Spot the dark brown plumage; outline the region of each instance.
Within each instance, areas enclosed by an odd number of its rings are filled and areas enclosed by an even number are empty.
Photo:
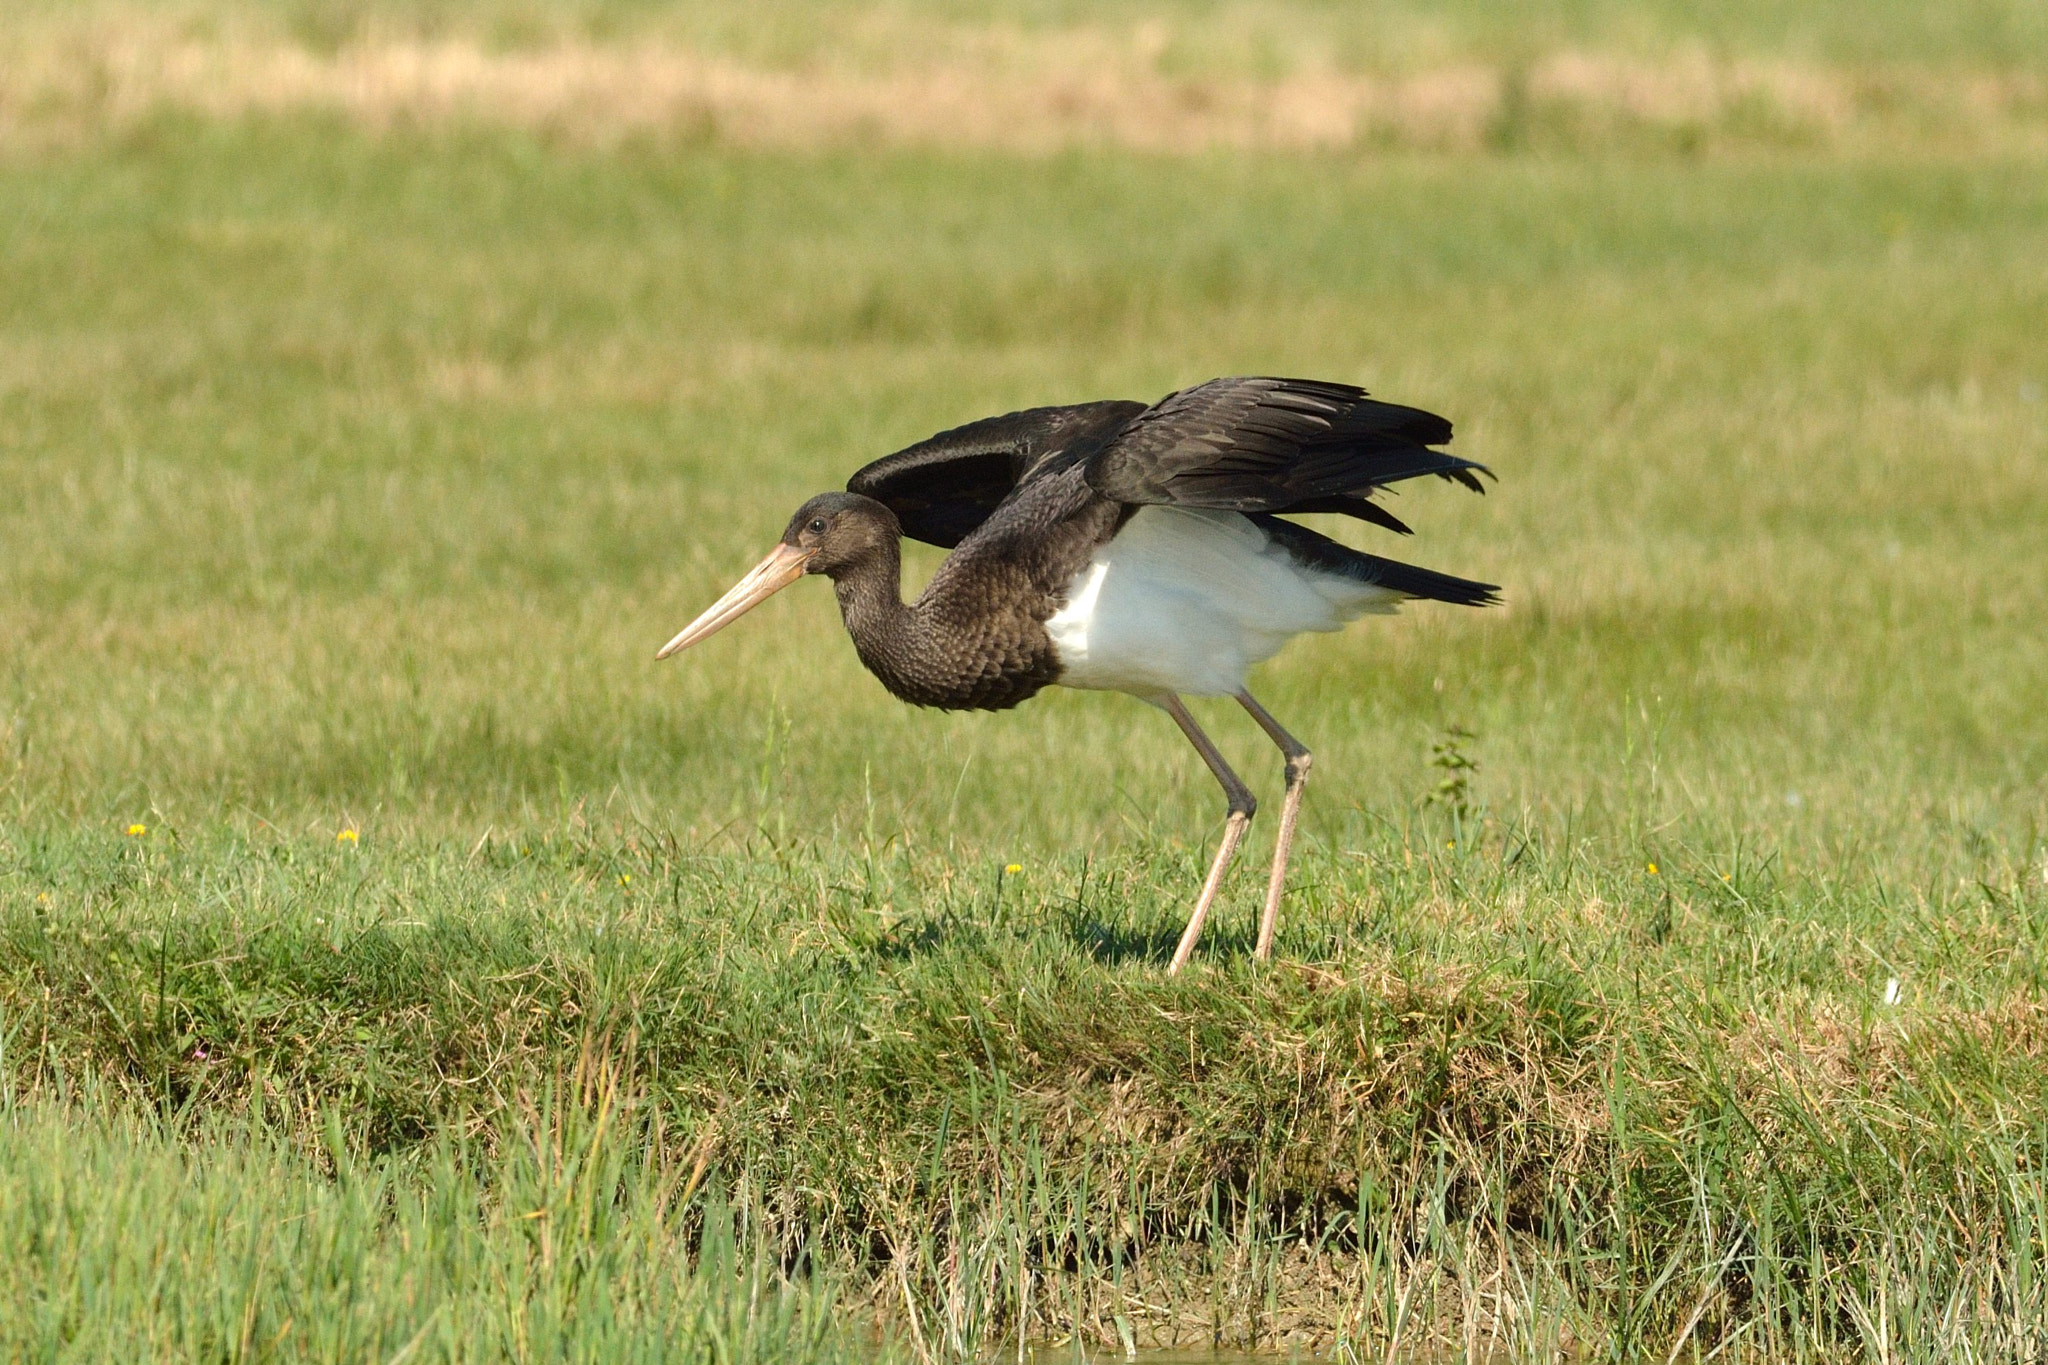
[[[770,557],[660,651],[663,657],[705,637],[805,572],[829,575],[860,659],[897,698],[951,710],[1013,707],[1051,683],[1129,691],[1170,711],[1231,797],[1225,837],[1173,963],[1183,964],[1255,803],[1178,700],[1181,692],[1234,694],[1287,755],[1288,791],[1257,953],[1268,954],[1308,753],[1244,691],[1243,672],[1298,631],[1335,629],[1352,616],[1416,597],[1480,606],[1495,600],[1493,587],[1361,553],[1281,518],[1285,513],[1340,512],[1406,535],[1408,528],[1371,500],[1385,485],[1431,473],[1482,492],[1481,466],[1432,448],[1451,439],[1450,423],[1422,410],[1377,402],[1349,384],[1256,377],[1214,380],[1149,405],[1119,401],[1030,409],[947,430],[858,470],[843,493],[820,494],[797,511]],[[900,536],[905,535],[953,550],[915,602],[901,600]]]

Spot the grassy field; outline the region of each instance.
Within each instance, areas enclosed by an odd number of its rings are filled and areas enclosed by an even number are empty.
[[[2048,498],[2048,168],[2029,91],[2048,64],[2035,8],[1728,10],[1707,30],[1648,5],[1554,6],[1511,30],[1492,9],[1120,8],[1104,31],[1169,22],[1167,69],[1284,82],[1301,42],[1346,71],[1525,60],[1585,44],[1641,61],[1689,48],[1863,73],[1970,71],[2007,83],[1996,137],[1879,112],[1834,137],[1733,113],[1695,137],[1542,119],[1462,145],[1211,141],[1169,156],[1145,139],[836,138],[451,116],[384,122],[323,101],[10,103],[0,74],[0,1229],[0,1356],[51,1359],[960,1359],[1020,1343],[1231,1345],[1496,1359],[2035,1360],[2048,1333],[2048,649],[2042,581]],[[1188,974],[1162,973],[1222,814],[1212,782],[1164,718],[1128,698],[1053,694],[1001,716],[911,712],[861,672],[826,591],[803,584],[716,640],[657,668],[651,651],[763,552],[796,504],[874,456],[974,415],[1249,372],[1325,375],[1447,413],[1497,486],[1404,492],[1414,542],[1323,526],[1384,553],[1505,585],[1500,610],[1419,609],[1295,646],[1257,679],[1260,696],[1319,756],[1274,965],[1249,960],[1263,846],[1255,839]],[[826,33],[979,33],[1060,49],[1082,21],[1049,5],[1011,26],[968,4],[687,16],[596,5],[442,7],[424,31],[505,53],[640,41],[802,71]],[[314,6],[93,8],[91,32],[253,33],[324,60],[392,27],[394,9]],[[1234,707],[1203,705],[1233,763],[1275,795],[1278,762]],[[1301,38],[1261,66],[1226,41],[1244,28]]]

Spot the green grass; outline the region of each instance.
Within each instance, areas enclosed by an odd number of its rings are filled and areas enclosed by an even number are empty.
[[[72,1359],[589,1360],[729,1359],[802,1362],[873,1359],[868,1343],[831,1321],[829,1296],[785,1294],[780,1267],[738,1247],[732,1209],[692,1183],[693,1167],[660,1164],[661,1129],[619,1101],[604,1072],[591,1068],[540,1099],[488,1154],[450,1134],[404,1161],[367,1165],[350,1158],[337,1111],[331,1110],[324,1168],[279,1142],[261,1118],[201,1122],[173,1143],[158,1124],[125,1116],[84,1136],[38,1107],[5,1109],[0,1157],[9,1173],[0,1204],[10,1274],[0,1290],[0,1347],[12,1358]],[[686,1227],[682,1207],[702,1205]]]
[[[1482,1350],[1608,1358],[2033,1359],[2043,1330],[2048,761],[2038,547],[2048,504],[2048,178],[2029,160],[1002,156],[565,147],[508,134],[367,135],[335,123],[165,121],[0,162],[0,1048],[0,1244],[23,1273],[0,1289],[0,1351],[58,1357],[416,1359],[968,1353],[1020,1337]],[[983,412],[1260,371],[1328,375],[1445,412],[1502,480],[1486,499],[1416,488],[1400,500],[1417,540],[1374,548],[1505,585],[1504,610],[1425,609],[1297,646],[1257,679],[1261,698],[1319,754],[1275,968],[1248,961],[1258,843],[1184,979],[1162,974],[1221,812],[1212,784],[1163,718],[1124,698],[1055,695],[1000,717],[910,712],[861,672],[825,593],[807,584],[673,664],[650,652],[761,553],[796,503],[880,452]],[[1267,793],[1278,766],[1254,730],[1213,707],[1221,741]],[[1455,725],[1480,765],[1456,811],[1431,753]]]

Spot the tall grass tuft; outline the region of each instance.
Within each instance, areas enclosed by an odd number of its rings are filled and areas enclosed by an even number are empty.
[[[336,1104],[315,1102],[293,1122],[253,1101],[247,1111],[151,1115],[117,1103],[91,1080],[46,1096],[8,1095],[0,1121],[0,1250],[10,1269],[0,1286],[0,1354],[55,1360],[715,1360],[770,1363],[873,1359],[886,1343],[835,1316],[832,1284],[814,1269],[799,1283],[767,1255],[746,1214],[704,1185],[705,1163],[681,1161],[660,1120],[619,1089],[617,1073],[585,1053],[588,1067],[512,1099],[489,1130],[444,1129],[400,1153],[364,1154]]]

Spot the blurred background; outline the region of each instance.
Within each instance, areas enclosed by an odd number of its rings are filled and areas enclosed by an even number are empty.
[[[252,825],[442,838],[576,815],[712,838],[723,830],[1069,849],[1169,832],[1197,841],[1214,795],[1169,725],[1127,698],[1053,695],[1001,717],[912,713],[861,672],[826,591],[806,584],[692,655],[656,668],[651,651],[760,554],[801,499],[931,430],[1023,405],[1160,394],[1217,374],[1275,372],[1341,379],[1454,419],[1458,450],[1499,472],[1488,498],[1404,488],[1413,542],[1346,526],[1350,543],[1505,586],[1500,610],[1427,607],[1297,645],[1266,671],[1261,695],[1320,752],[1308,828],[1326,849],[1413,814],[1459,772],[1466,808],[1636,848],[1688,838],[1921,877],[2030,866],[2048,818],[2043,526],[2048,513],[2048,8],[2025,0],[1684,4],[1653,0],[1425,3],[752,3],[13,0],[0,35],[0,793],[17,825]],[[1264,740],[1217,713],[1228,751],[1269,787]]]

